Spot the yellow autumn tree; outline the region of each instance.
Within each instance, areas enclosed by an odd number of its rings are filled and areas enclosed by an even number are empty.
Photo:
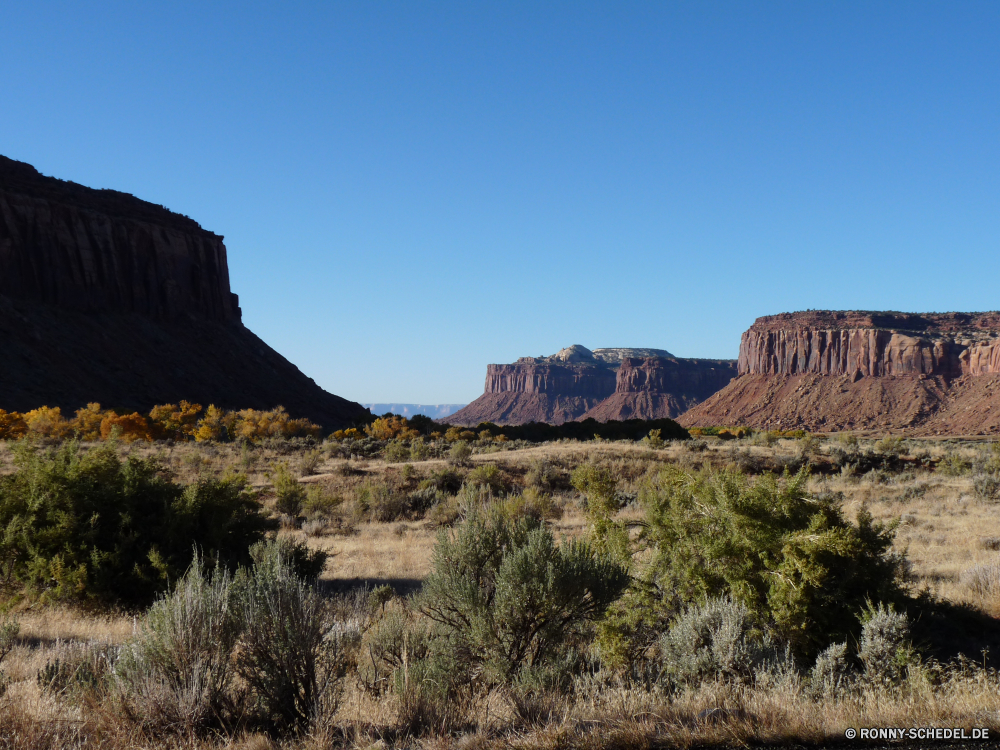
[[[405,418],[394,415],[386,417],[380,417],[364,428],[366,434],[378,440],[389,440],[398,439],[407,440],[421,436],[417,430],[409,428]]]
[[[8,412],[0,409],[0,440],[15,440],[24,437],[28,430],[27,425],[22,414],[16,411]]]
[[[198,422],[194,434],[195,440],[199,442],[216,441],[224,441],[232,438],[232,433],[235,417],[232,412],[228,412],[214,405],[209,405],[205,412],[205,416]]]
[[[235,413],[235,418],[233,430],[233,439],[242,439],[255,442],[270,437],[282,437],[286,438],[311,436],[318,437],[320,433],[319,426],[304,418],[292,419],[282,405],[270,410],[245,409]]]
[[[201,405],[183,400],[178,404],[167,404],[154,406],[149,413],[150,428],[155,438],[185,439],[193,436],[198,427],[199,416],[203,410]]]
[[[60,407],[42,406],[26,413],[24,418],[28,431],[34,435],[55,439],[61,439],[67,437],[71,430],[69,421],[63,418]]]
[[[84,408],[77,410],[74,419],[70,421],[70,429],[77,434],[81,440],[94,441],[101,439],[101,424],[104,418],[110,413],[101,409],[101,405],[96,402],[91,402]]]
[[[138,440],[152,441],[152,437],[147,419],[139,413],[134,413],[127,415],[117,415],[112,413],[105,416],[101,423],[100,430],[101,438],[106,440],[115,435],[120,439],[126,442],[132,442]]]

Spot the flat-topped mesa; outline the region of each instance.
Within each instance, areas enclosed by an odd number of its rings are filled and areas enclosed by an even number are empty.
[[[189,218],[121,192],[93,189],[40,174],[30,165],[0,156],[0,295],[81,311],[137,313],[161,320],[193,315],[217,321],[240,320],[237,296],[231,293],[226,251],[222,237],[205,230]]]
[[[96,400],[106,407],[148,411],[154,404],[177,403],[181,399],[233,409],[286,407],[291,415],[307,417],[329,429],[345,426],[369,414],[363,407],[328,393],[242,325],[236,296],[230,290],[226,250],[221,237],[201,228],[195,221],[124,193],[90,188],[41,175],[32,166],[0,156],[0,352],[0,409],[24,411],[44,405],[61,407],[66,414]]]
[[[951,378],[1000,372],[1000,312],[927,314],[810,311],[759,318],[742,336],[738,363],[739,375],[780,375],[814,374],[852,377],[913,376],[939,376]]]
[[[550,356],[520,358],[514,364],[488,364],[485,393],[470,405],[448,417],[447,421],[458,424],[489,422],[500,424],[520,424],[532,421],[558,423],[591,417],[604,421],[615,419],[654,419],[676,416],[721,388],[737,373],[734,360],[700,360],[674,358],[667,350],[642,348],[610,348],[590,350],[578,344]]]
[[[995,434],[1000,427],[1000,313],[914,313],[855,311],[811,311],[760,317],[742,336],[738,363],[739,377],[678,419],[685,426],[743,425],[758,428],[798,428],[817,431],[861,430],[904,431],[914,434]]]

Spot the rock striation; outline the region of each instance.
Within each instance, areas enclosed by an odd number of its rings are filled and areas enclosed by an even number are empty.
[[[522,424],[530,422],[561,423],[591,417],[603,421],[629,419],[655,419],[676,416],[721,388],[736,374],[735,362],[731,360],[701,360],[676,358],[664,350],[619,348],[590,350],[577,344],[548,357],[525,357],[512,364],[488,364],[484,395],[447,419],[450,423],[474,425],[484,421],[502,424]]]
[[[807,311],[759,318],[741,337],[737,379],[680,419],[687,426],[738,424],[759,427],[803,428],[812,430],[887,429],[936,434],[987,434],[1000,427],[1000,410],[983,398],[1000,376],[1000,312],[927,314],[854,311]]]
[[[583,414],[582,418],[593,418],[603,422],[615,420],[675,418],[727,385],[737,372],[733,360],[684,359],[669,357],[648,357],[644,358],[623,358],[617,371],[615,393]]]
[[[329,428],[345,425],[368,413],[361,406],[326,392],[242,325],[237,296],[230,291],[227,255],[222,237],[205,230],[189,218],[121,192],[95,189],[41,175],[32,166],[0,156],[0,349],[5,353],[0,369],[0,408],[26,410],[45,404],[73,410],[95,400],[109,407],[148,410],[152,405],[185,399],[232,408],[270,408],[280,404]]]

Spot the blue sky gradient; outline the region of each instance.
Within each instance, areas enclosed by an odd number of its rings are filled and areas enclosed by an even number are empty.
[[[997,309],[1000,221],[1000,5],[994,3],[377,3],[57,3],[7,3],[0,29],[0,153],[85,185],[120,189],[188,215],[226,238],[232,282],[249,327],[328,390],[360,402],[459,403],[481,393],[486,363],[551,353],[566,345],[663,347],[680,356],[736,357],[740,333],[759,315],[810,308],[928,311]]]

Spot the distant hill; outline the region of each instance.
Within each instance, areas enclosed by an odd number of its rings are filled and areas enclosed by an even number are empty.
[[[379,416],[389,412],[408,418],[418,414],[425,415],[435,419],[442,419],[451,415],[463,408],[466,404],[438,404],[434,405],[410,404],[369,403],[362,405],[370,410],[372,414]]]

